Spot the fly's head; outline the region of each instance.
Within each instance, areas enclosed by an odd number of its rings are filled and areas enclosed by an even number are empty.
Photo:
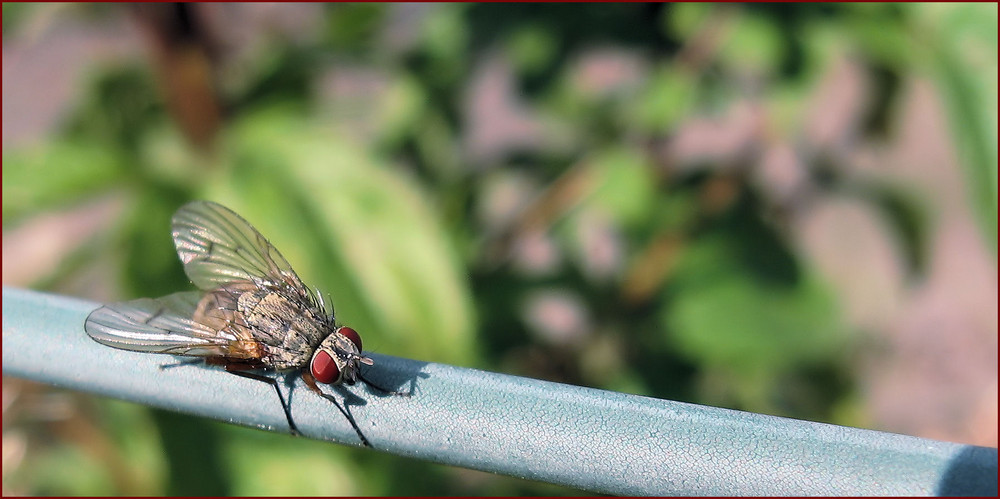
[[[360,364],[372,365],[374,361],[362,355],[362,342],[360,336],[354,329],[347,327],[338,327],[334,332],[327,336],[316,350],[310,362],[310,372],[317,381],[327,384],[336,384],[345,383],[350,385],[356,382]]]

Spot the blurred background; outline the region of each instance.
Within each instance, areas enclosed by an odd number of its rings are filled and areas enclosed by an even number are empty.
[[[215,199],[246,217],[280,249],[306,282],[331,294],[340,320],[363,332],[366,347],[377,352],[660,398],[997,447],[997,4],[815,4],[793,5],[653,4],[522,5],[476,4],[3,4],[3,284],[110,302],[189,289],[168,230],[171,214],[188,199]],[[7,378],[3,381],[3,493],[7,495],[422,495],[561,494],[579,491],[248,429]]]

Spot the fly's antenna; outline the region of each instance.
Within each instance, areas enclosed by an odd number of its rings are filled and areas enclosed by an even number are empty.
[[[373,360],[363,355],[359,352],[354,352],[334,347],[334,350],[339,354],[349,359],[353,359],[362,364],[369,365],[369,366],[374,364]]]

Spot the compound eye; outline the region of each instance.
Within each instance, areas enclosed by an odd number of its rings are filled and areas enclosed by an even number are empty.
[[[325,384],[331,384],[339,382],[341,377],[340,369],[332,357],[325,350],[319,350],[314,357],[311,364],[311,371],[312,375],[316,380]]]
[[[362,341],[358,332],[353,329],[349,327],[341,327],[338,331],[338,333],[343,335],[349,339],[357,348],[358,352],[362,352]]]

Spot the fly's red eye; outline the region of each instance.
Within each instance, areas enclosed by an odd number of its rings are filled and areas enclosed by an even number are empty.
[[[314,378],[318,381],[327,384],[338,382],[341,376],[339,367],[334,360],[326,351],[320,350],[315,355],[311,364],[311,372]]]
[[[353,329],[349,327],[342,327],[337,331],[341,334],[347,337],[351,342],[355,344],[359,352],[363,351],[362,350],[362,341],[358,332]]]

